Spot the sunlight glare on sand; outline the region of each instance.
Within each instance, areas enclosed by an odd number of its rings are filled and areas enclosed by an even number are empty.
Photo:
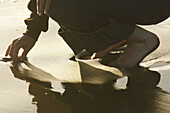
[[[17,0],[1,0],[1,2],[9,2],[14,3],[12,2],[17,2]]]

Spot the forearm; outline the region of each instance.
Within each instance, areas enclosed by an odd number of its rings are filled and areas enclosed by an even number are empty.
[[[48,22],[49,18],[48,15],[44,14],[41,16],[40,17],[37,13],[36,4],[36,0],[30,0],[29,5],[28,3],[28,8],[31,12],[31,14],[29,18],[25,19],[25,24],[27,25],[27,29],[26,30],[24,34],[23,32],[23,34],[31,37],[35,39],[36,40],[38,40],[38,38],[41,33],[41,31],[46,32],[48,29]]]

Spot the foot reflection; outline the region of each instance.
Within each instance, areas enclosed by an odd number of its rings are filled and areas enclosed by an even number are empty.
[[[77,89],[77,85],[81,85],[79,84],[65,84],[66,88],[66,92],[62,95],[59,94],[45,89],[34,83],[31,83],[29,87],[29,93],[34,96],[33,100],[36,104],[38,109],[37,112],[40,113],[157,113],[155,109],[159,106],[154,105],[157,103],[155,101],[157,97],[157,89],[145,89],[139,90],[141,89],[131,90],[118,90],[120,91],[114,90],[109,90],[99,89],[92,85],[82,84],[81,83],[82,88],[92,96],[88,96]]]
[[[59,85],[63,85],[65,89],[65,91],[62,95],[59,93],[51,90],[51,81],[55,81],[53,80],[59,81],[59,80],[55,78],[50,74],[38,68],[27,62],[28,63],[25,63],[30,69],[23,68],[20,63],[14,65],[10,67],[15,77],[21,79],[21,80],[25,80],[30,82],[29,87],[29,93],[34,96],[32,102],[37,105],[37,113],[156,113],[159,108],[157,105],[158,103],[159,102],[155,101],[159,95],[160,91],[160,89],[156,87],[153,88],[149,87],[149,88],[144,85],[140,85],[140,87],[137,86],[134,88],[135,87],[130,87],[124,90],[118,90],[114,89],[111,84],[98,85],[82,83],[63,83]],[[141,68],[137,71],[141,70],[140,74],[145,76],[144,74],[148,75],[149,74],[153,73],[151,74],[157,75],[158,73],[150,71],[149,73],[143,72]],[[135,86],[136,82],[131,82],[130,85]],[[134,80],[134,77],[131,81],[135,80],[136,78]],[[143,84],[145,82],[143,82],[139,84]],[[142,86],[144,87],[142,89],[141,86]]]

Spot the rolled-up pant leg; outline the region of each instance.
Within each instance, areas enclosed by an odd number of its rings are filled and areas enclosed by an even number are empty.
[[[114,20],[110,20],[110,24],[106,26],[92,32],[81,32],[72,30],[68,31],[78,39],[81,44],[87,51],[92,53],[100,51],[105,49],[112,45],[113,45],[125,40],[130,37],[134,30],[136,25],[132,24],[128,24],[120,21]]]
[[[121,21],[116,20],[113,18],[109,18],[105,16],[101,15],[100,15],[86,11],[77,9],[76,4],[72,4],[75,2],[70,2],[75,0],[52,0],[52,2],[51,6],[49,10],[49,16],[54,20],[59,23],[59,25],[66,29],[69,33],[70,36],[70,34],[75,38],[70,39],[64,39],[72,49],[76,50],[76,48],[81,46],[75,46],[74,44],[70,44],[74,42],[75,41],[71,41],[72,39],[76,38],[77,42],[81,44],[78,44],[83,46],[81,47],[85,49],[89,52],[95,52],[100,51],[105,49],[111,45],[113,45],[119,42],[127,39],[133,33],[135,26],[136,25],[132,24],[125,23]]]
[[[86,47],[90,44],[83,41],[85,40],[82,40],[82,37],[84,37],[84,35],[76,35],[72,32],[70,31],[75,31],[83,33],[87,33],[95,31],[97,29],[99,29],[104,26],[108,24],[109,24],[109,19],[103,16],[96,15],[91,13],[80,10],[73,6],[72,2],[70,3],[71,0],[66,1],[62,0],[52,0],[51,3],[51,5],[49,11],[49,16],[55,21],[62,27],[62,32],[60,28],[59,33],[59,34],[70,47],[76,55],[78,53],[83,49],[86,49]],[[90,35],[86,35],[85,38],[90,39],[88,38],[92,36]],[[95,38],[96,42],[93,44],[97,43],[97,41]],[[87,42],[91,42],[90,40]],[[91,50],[92,49],[87,49],[89,50]],[[100,46],[102,46],[101,44]]]
[[[72,50],[73,51],[75,55],[79,53],[84,49],[78,40],[69,32],[64,28],[60,28],[58,32],[58,33],[63,39]]]

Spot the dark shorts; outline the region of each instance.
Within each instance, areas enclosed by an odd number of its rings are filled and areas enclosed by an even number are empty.
[[[114,0],[52,0],[49,12],[50,17],[59,23],[60,27],[61,26],[68,31],[66,32],[73,37],[73,41],[77,41],[82,47],[91,52],[94,52],[102,50],[110,46],[119,42],[127,39],[133,32],[136,24],[154,24],[159,22],[169,17],[169,4],[168,4],[170,0]],[[165,1],[165,3],[160,1]],[[163,5],[158,5],[161,4]]]
[[[70,31],[75,38],[80,42],[87,51],[91,52],[95,52],[103,50],[107,48],[111,45],[113,45],[117,43],[127,39],[133,33],[135,26],[136,25],[128,24],[119,21],[113,20],[111,20],[111,23],[109,25],[105,26],[104,27],[92,32],[87,33],[83,32],[80,32],[72,30]]]
[[[59,35],[62,36],[65,41],[71,48],[75,54],[78,54],[81,50],[86,49],[87,51],[92,53],[103,50],[110,46],[127,39],[133,33],[135,26],[135,25],[124,23],[120,21],[117,21],[112,19],[108,25],[96,30],[92,32],[82,32],[74,30],[68,30],[68,29],[64,27],[63,26],[61,31],[60,29]]]
[[[166,19],[170,16],[170,0],[71,0],[77,5],[77,9],[78,8],[81,10],[87,11],[92,13],[115,18],[122,21],[137,24],[147,24],[145,25],[155,24],[159,23]]]

